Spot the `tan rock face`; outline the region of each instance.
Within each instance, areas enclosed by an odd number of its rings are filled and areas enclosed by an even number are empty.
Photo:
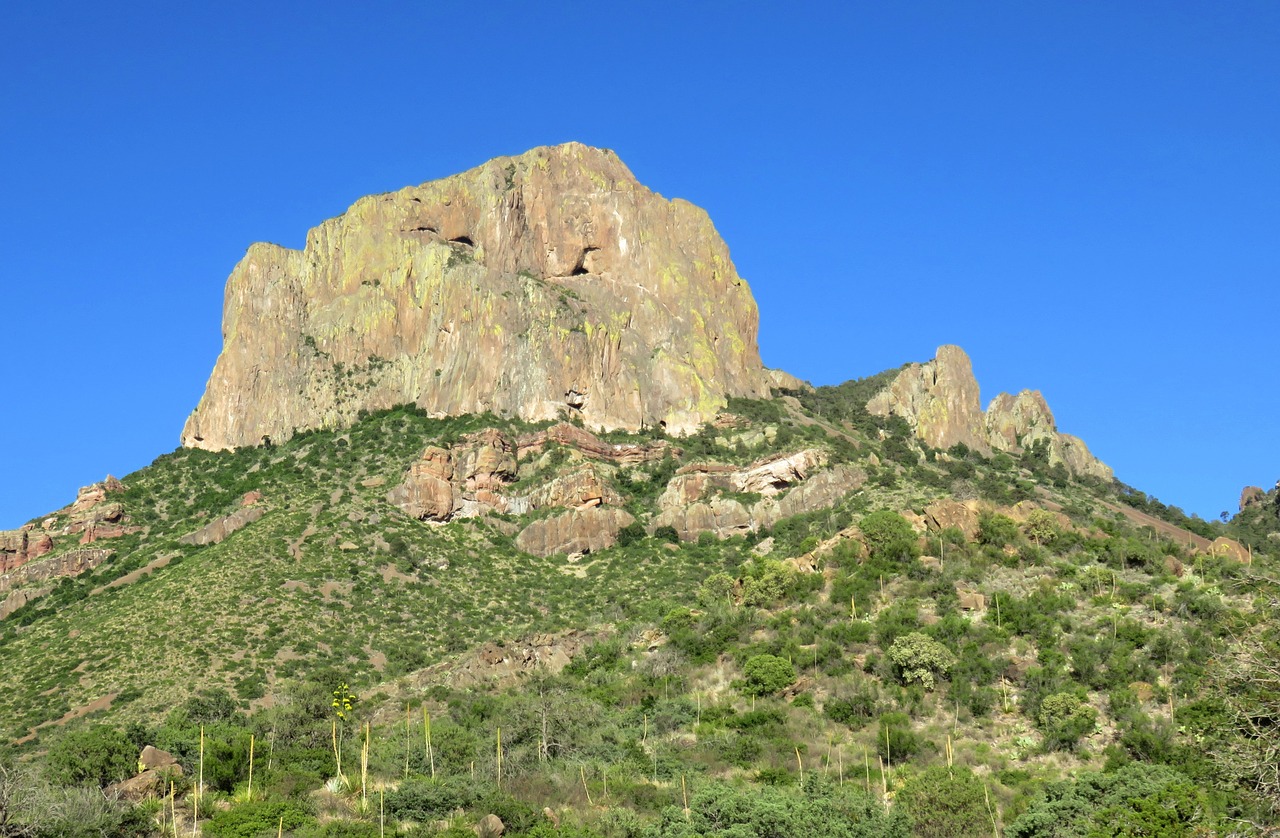
[[[1011,453],[1020,454],[1042,440],[1047,444],[1050,465],[1062,463],[1072,475],[1093,476],[1106,481],[1113,479],[1113,471],[1092,455],[1085,443],[1077,437],[1059,432],[1052,413],[1040,392],[1024,390],[1015,397],[1002,392],[989,404],[984,417],[989,440],[994,449]]]
[[[924,364],[911,364],[901,372],[887,388],[874,396],[867,404],[867,410],[874,415],[884,416],[895,415],[906,419],[922,441],[935,448],[946,449],[961,442],[972,449],[985,452],[990,450],[984,430],[979,390],[969,357],[960,347],[947,345],[938,348],[935,359]]]
[[[267,512],[263,506],[241,507],[231,514],[218,519],[185,536],[180,539],[181,543],[195,545],[203,545],[219,543],[234,533],[258,520]]]
[[[709,500],[697,500],[702,494],[693,494],[695,502],[683,502],[698,484],[690,479],[705,479],[714,482],[726,479],[723,473],[691,471],[674,477],[659,500],[660,514],[654,518],[651,529],[666,526],[672,526],[683,541],[694,541],[703,532],[710,532],[722,539],[769,527],[784,518],[829,507],[846,494],[862,486],[867,478],[862,470],[849,464],[840,464],[816,473],[778,497],[766,497],[748,506],[734,498],[714,497]]]
[[[980,514],[978,503],[974,501],[964,502],[944,498],[934,502],[925,507],[924,516],[929,529],[939,531],[953,527],[963,532],[967,541],[974,541],[978,535]]]
[[[111,550],[93,548],[75,550],[61,555],[28,563],[13,571],[0,575],[0,594],[24,586],[43,582],[65,576],[77,576],[98,566],[112,555]]]
[[[984,453],[994,450],[1020,454],[1041,440],[1047,443],[1050,464],[1061,463],[1071,474],[1096,477],[1107,482],[1113,478],[1112,470],[1096,458],[1079,438],[1058,431],[1053,415],[1039,391],[1024,390],[1016,396],[1002,393],[992,400],[985,413],[981,410],[979,389],[968,355],[957,346],[938,347],[936,358],[928,363],[908,365],[885,389],[873,396],[865,408],[874,415],[900,417],[906,420],[921,440],[929,446],[943,450],[962,442],[971,449]]]
[[[1242,489],[1238,508],[1242,511],[1249,507],[1264,504],[1266,497],[1266,493],[1259,487],[1251,486],[1247,486]]]
[[[472,517],[493,511],[523,514],[533,510],[553,507],[580,508],[621,504],[623,499],[610,484],[608,463],[639,462],[666,455],[666,443],[647,445],[611,445],[583,430],[564,424],[536,434],[522,436],[514,441],[494,428],[467,435],[449,449],[430,445],[410,468],[403,482],[387,494],[387,500],[418,520],[445,521],[458,517]],[[517,478],[517,459],[535,457],[549,441],[564,445],[584,461],[547,481],[522,493],[513,493],[510,488]]]
[[[570,510],[560,514],[532,522],[517,535],[515,543],[518,548],[525,552],[544,557],[564,553],[587,553],[603,550],[616,543],[618,531],[634,522],[635,518],[624,510],[613,508],[587,508]]]
[[[1213,555],[1230,559],[1245,564],[1251,564],[1252,554],[1247,548],[1235,540],[1222,536],[1214,540],[1207,551]]]
[[[629,443],[615,444],[604,442],[588,431],[568,423],[559,423],[546,430],[520,436],[516,442],[520,458],[540,452],[549,443],[556,443],[567,446],[587,457],[602,460],[620,465],[635,465],[663,459],[668,453],[677,457],[682,451],[665,440],[657,440],[646,443]]]
[[[414,518],[439,521],[447,520],[454,513],[454,497],[452,481],[454,473],[451,451],[434,446],[428,446],[419,459],[412,464],[404,481],[388,493],[387,500]]]
[[[224,311],[224,345],[203,398],[183,429],[182,445],[215,450],[286,439],[298,428],[347,426],[361,411],[411,402],[435,414],[510,413],[538,421],[576,412],[591,427],[636,429],[663,423],[672,432],[692,430],[723,406],[727,396],[767,397],[769,384],[758,355],[756,304],[705,212],[682,200],[668,201],[639,184],[621,161],[609,152],[571,143],[495,160],[461,175],[360,200],[343,215],[312,229],[302,252],[262,243],[251,247],[228,281]]]

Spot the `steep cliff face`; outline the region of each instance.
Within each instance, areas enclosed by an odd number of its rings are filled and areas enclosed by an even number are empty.
[[[985,433],[978,386],[969,357],[960,347],[946,345],[938,348],[935,359],[923,364],[911,364],[902,371],[887,388],[874,396],[867,405],[867,410],[874,415],[884,416],[897,415],[907,420],[925,443],[935,448],[946,449],[958,443],[983,452],[990,450]]]
[[[1060,463],[1073,474],[1110,480],[1114,477],[1112,469],[1093,456],[1084,442],[1077,437],[1059,432],[1052,414],[1040,391],[1024,390],[1016,396],[1001,392],[990,404],[985,414],[985,422],[992,448],[1012,453],[1021,453],[1042,441],[1046,444],[1050,465]]]
[[[1046,445],[1050,464],[1061,464],[1073,474],[1111,480],[1113,471],[1096,458],[1080,438],[1058,431],[1052,412],[1040,392],[1025,390],[1015,396],[1005,393],[997,394],[984,413],[980,407],[979,386],[966,353],[958,346],[938,347],[936,358],[924,364],[911,364],[867,403],[867,410],[875,415],[886,416],[894,415],[904,418],[922,441],[934,448],[945,449],[960,442],[977,451],[989,454],[992,450],[1020,454],[1042,441]]]
[[[411,402],[440,415],[496,411],[539,421],[577,413],[589,427],[635,429],[664,422],[669,431],[689,431],[713,416],[728,396],[767,396],[769,383],[757,351],[757,306],[706,213],[683,200],[668,201],[644,187],[612,152],[569,143],[495,160],[457,176],[360,200],[343,215],[312,229],[302,252],[264,243],[253,245],[228,280],[224,310],[224,345],[200,403],[183,428],[182,445],[216,450],[285,439],[298,429],[345,426],[362,411]]]

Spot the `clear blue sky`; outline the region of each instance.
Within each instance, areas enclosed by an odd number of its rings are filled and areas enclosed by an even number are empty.
[[[1274,3],[981,2],[839,3],[26,3],[8,7],[0,37],[0,276],[4,293],[0,383],[0,527],[11,527],[72,501],[77,486],[137,469],[174,447],[218,354],[224,280],[251,241],[301,246],[307,229],[365,195],[452,174],[496,156],[571,139],[615,149],[644,184],[707,208],[760,303],[763,360],[817,383],[834,383],[933,355],[936,345],[955,342],[970,351],[986,402],[1000,390],[1042,389],[1064,431],[1081,435],[1122,480],[1208,518],[1235,507],[1240,487],[1280,478],[1276,346],[1280,272],[1280,4]]]

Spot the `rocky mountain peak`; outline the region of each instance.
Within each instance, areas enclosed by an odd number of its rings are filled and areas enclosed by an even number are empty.
[[[1001,392],[991,402],[985,412],[980,408],[979,387],[968,355],[959,346],[945,345],[938,348],[935,359],[923,364],[911,363],[885,388],[870,399],[866,409],[874,415],[887,416],[894,415],[904,418],[922,441],[934,448],[945,449],[959,443],[981,452],[1000,451],[1019,454],[1043,443],[1050,465],[1061,464],[1072,474],[1112,480],[1112,470],[1092,455],[1083,441],[1076,437],[1059,432],[1052,412],[1040,391],[1024,390],[1015,396]]]
[[[538,421],[578,415],[589,428],[632,430],[663,423],[672,432],[691,431],[715,414],[729,396],[767,396],[769,381],[758,357],[756,304],[706,213],[686,201],[665,199],[640,184],[613,152],[571,143],[493,160],[463,174],[358,200],[347,212],[312,229],[301,252],[270,244],[253,245],[228,279],[224,309],[224,345],[202,399],[183,430],[182,445],[216,450],[283,440],[299,429],[348,426],[360,413],[410,402],[439,416],[492,411]]]
[[[946,449],[958,443],[983,452],[990,451],[985,432],[978,385],[968,355],[959,346],[945,345],[938,348],[935,358],[923,364],[911,363],[889,385],[868,402],[867,410],[874,415],[885,416],[894,415],[901,416],[909,422],[923,441],[935,448]]]

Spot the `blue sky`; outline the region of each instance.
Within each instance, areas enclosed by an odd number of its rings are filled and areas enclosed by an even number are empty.
[[[250,242],[264,240],[300,247],[307,229],[363,196],[460,172],[494,156],[570,140],[613,148],[647,186],[707,208],[760,303],[763,360],[818,383],[834,383],[933,355],[936,345],[955,342],[970,352],[986,401],[1002,390],[1041,389],[1064,431],[1082,436],[1122,480],[1208,518],[1235,507],[1240,487],[1280,478],[1275,346],[1280,277],[1280,5],[1273,3],[984,2],[926,3],[413,3],[23,4],[7,10],[0,38],[0,268],[5,310],[0,366],[0,527],[12,527],[73,500],[77,486],[134,470],[173,449],[219,352],[223,282]]]

